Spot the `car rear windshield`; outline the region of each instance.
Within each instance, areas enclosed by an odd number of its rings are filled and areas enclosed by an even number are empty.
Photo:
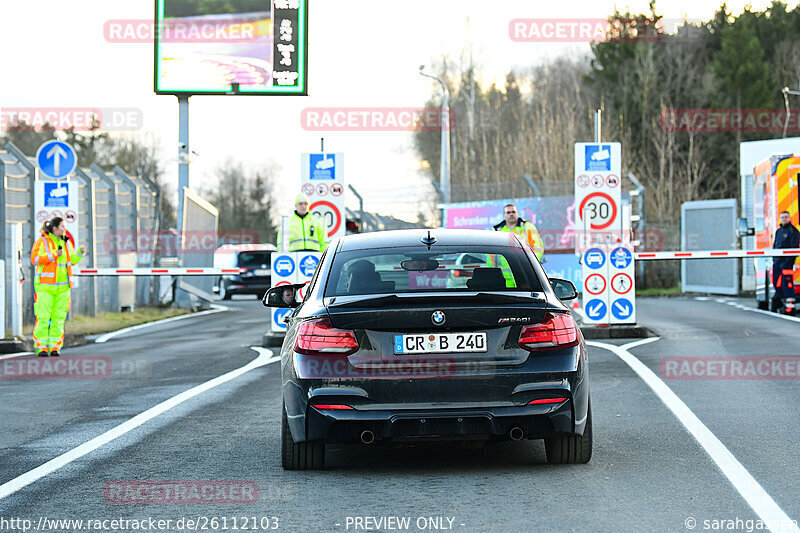
[[[240,252],[238,255],[238,267],[260,267],[263,265],[270,266],[270,258],[271,252]]]
[[[471,247],[443,247],[422,252],[417,246],[406,251],[402,248],[361,250],[341,252],[335,256],[325,292],[325,297],[350,295],[444,291],[449,292],[476,291],[542,291],[542,286],[528,258],[521,248],[475,246]],[[403,268],[403,261],[414,261],[420,265],[430,261],[426,268],[436,268],[419,271],[410,271]]]

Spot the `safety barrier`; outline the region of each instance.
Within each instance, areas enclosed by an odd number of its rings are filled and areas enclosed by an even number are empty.
[[[232,274],[240,274],[240,268],[187,268],[169,267],[167,268],[132,268],[128,269],[108,268],[86,269],[73,269],[73,274],[77,276],[152,276],[156,275],[179,276],[202,276]]]
[[[635,260],[659,260],[682,259],[736,258],[763,257],[800,256],[800,249],[764,249],[762,250],[721,250],[699,251],[672,251],[650,252],[642,252],[634,253]]]

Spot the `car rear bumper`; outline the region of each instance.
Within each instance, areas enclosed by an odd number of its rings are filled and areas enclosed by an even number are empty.
[[[569,399],[557,405],[485,406],[472,408],[417,406],[412,409],[373,409],[329,410],[316,408],[312,404],[308,407],[306,419],[308,440],[323,441],[329,443],[350,443],[361,442],[365,431],[370,432],[367,438],[378,443],[393,443],[448,440],[510,440],[514,428],[516,437],[533,439],[574,432],[572,403]]]

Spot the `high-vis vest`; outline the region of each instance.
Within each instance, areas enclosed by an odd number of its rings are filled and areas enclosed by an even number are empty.
[[[516,226],[510,227],[506,224],[505,220],[499,224],[493,226],[496,231],[513,232],[525,238],[526,241],[533,250],[538,259],[541,260],[544,252],[543,241],[535,225],[520,218]]]
[[[288,224],[289,228],[288,235],[288,248],[280,251],[298,251],[305,250],[323,252],[327,246],[326,237],[326,229],[324,223],[317,217],[308,212],[305,217],[300,217],[295,211],[289,217]],[[278,236],[278,247],[282,246],[282,236],[279,229]]]
[[[31,252],[31,261],[36,270],[34,282],[37,287],[72,287],[72,266],[80,261],[83,255],[73,249],[71,242],[61,240],[61,242],[50,233],[43,233],[35,242]],[[56,255],[59,248],[63,250],[60,257]]]

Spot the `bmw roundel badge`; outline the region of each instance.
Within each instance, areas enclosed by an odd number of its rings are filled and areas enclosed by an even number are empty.
[[[444,312],[440,311],[436,311],[431,314],[431,319],[434,325],[440,326],[444,324],[446,320],[446,317]]]

